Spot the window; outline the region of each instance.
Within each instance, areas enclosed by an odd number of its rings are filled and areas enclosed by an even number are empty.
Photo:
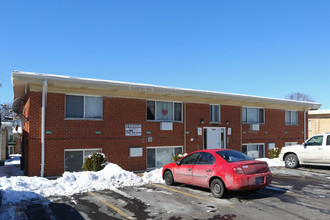
[[[195,164],[197,160],[201,153],[199,151],[198,153],[194,153],[187,156],[183,158],[180,162],[181,165],[190,164],[188,165],[192,164]]]
[[[65,117],[68,118],[77,118],[96,119],[101,119],[102,117],[102,97],[85,96],[67,95],[66,96],[66,108]]]
[[[212,154],[205,152],[204,151],[196,164],[201,165],[210,165],[214,164],[215,160],[215,158]]]
[[[298,123],[298,112],[296,111],[292,111],[286,110],[285,113],[285,124],[288,125],[297,125]]]
[[[183,150],[181,146],[177,147],[153,147],[147,148],[147,168],[150,169],[154,168],[158,168],[162,167],[168,163],[174,162],[173,161],[173,156],[177,154],[182,153],[182,149]]]
[[[166,121],[182,121],[182,103],[167,102],[159,101],[147,101],[147,120]]]
[[[326,145],[330,145],[330,135],[328,135],[327,138]]]
[[[218,105],[210,105],[210,122],[213,123],[220,123],[220,106]]]
[[[226,150],[222,151],[217,151],[216,153],[226,160],[228,162],[244,161],[248,160],[252,160],[252,158],[251,158],[245,154],[244,154],[240,152],[229,150]]]
[[[263,124],[264,122],[264,109],[260,108],[254,108],[242,107],[242,122],[248,124]]]
[[[245,144],[243,145],[242,146],[242,153],[243,153],[250,157],[254,159],[259,158],[263,158],[265,154],[264,153],[264,144]]]
[[[308,146],[321,146],[323,141],[323,136],[315,136],[311,138],[306,142],[307,147]]]
[[[101,149],[85,149],[79,150],[73,149],[75,150],[65,150],[65,171],[73,172],[76,171],[81,171],[82,166],[85,158],[86,157],[95,153],[101,153]]]

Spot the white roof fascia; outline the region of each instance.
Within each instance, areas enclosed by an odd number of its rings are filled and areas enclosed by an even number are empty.
[[[94,79],[73,77],[69,76],[65,76],[48,74],[36,73],[17,71],[13,71],[12,76],[12,84],[14,85],[14,80],[25,82],[29,82],[42,83],[43,79],[47,79],[50,84],[51,80],[62,82],[69,82],[78,85],[83,84],[87,84],[99,87],[110,87],[108,86],[125,88],[127,90],[133,90],[149,92],[165,92],[173,94],[203,97],[207,98],[241,100],[247,100],[250,102],[262,102],[274,104],[294,105],[296,106],[305,107],[311,110],[320,108],[321,104],[320,103],[300,101],[265,97],[247,95],[219,92],[192,89],[178,88],[173,87],[150,85],[151,84],[132,83],[115,81]]]

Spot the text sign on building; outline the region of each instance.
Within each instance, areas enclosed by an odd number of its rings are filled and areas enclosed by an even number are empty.
[[[125,124],[125,136],[141,136],[142,134],[142,125],[140,124]]]

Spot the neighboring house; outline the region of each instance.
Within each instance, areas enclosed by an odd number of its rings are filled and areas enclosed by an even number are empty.
[[[23,131],[22,151],[26,175],[32,176],[36,175],[47,176],[59,176],[65,171],[79,171],[85,157],[95,152],[103,152],[111,163],[115,163],[127,170],[135,171],[158,168],[170,162],[174,154],[212,148],[231,148],[242,152],[254,158],[267,157],[268,149],[283,146],[287,143],[304,141],[307,137],[308,110],[317,109],[322,105],[315,103],[242,95],[207,91],[186,89],[140,84],[42,74],[13,71],[12,78],[15,99],[12,110],[25,119],[22,125]]]
[[[10,139],[12,132],[12,122],[1,122],[0,131],[0,161],[4,161],[3,162],[7,159],[8,159],[9,153],[9,147],[11,143],[12,145],[13,138],[12,140]]]
[[[330,132],[330,110],[318,110],[316,111],[309,111],[308,114],[309,121],[308,122],[308,127],[309,131],[308,132],[309,136],[313,136],[314,135],[323,133],[328,132]]]

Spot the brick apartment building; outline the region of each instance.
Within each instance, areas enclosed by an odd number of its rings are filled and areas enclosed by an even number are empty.
[[[84,157],[95,152],[101,152],[105,154],[109,161],[118,164],[124,169],[132,171],[146,170],[161,167],[172,160],[173,154],[211,148],[228,148],[240,151],[254,158],[267,157],[267,151],[272,148],[279,147],[295,142],[302,142],[307,138],[308,110],[320,108],[320,104],[315,103],[215,92],[111,81],[13,71],[12,76],[15,112],[23,119],[28,118],[23,124],[23,139],[22,143],[25,172],[30,176],[59,176],[65,171],[79,171],[82,165]]]

